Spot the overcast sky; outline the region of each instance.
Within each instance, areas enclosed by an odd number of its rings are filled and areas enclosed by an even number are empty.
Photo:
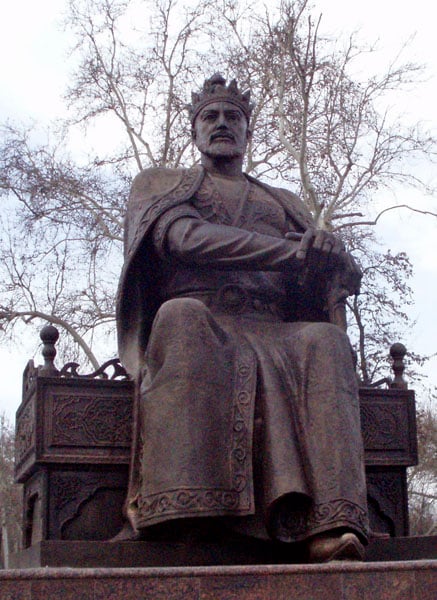
[[[66,0],[15,0],[15,2],[3,2],[0,30],[0,86],[0,121],[10,119],[46,121],[63,114],[64,106],[61,97],[68,80],[67,60],[68,36],[57,26]],[[412,93],[399,98],[402,108],[412,121],[423,119],[436,132],[437,121],[435,107],[437,92],[437,57],[435,37],[435,22],[432,4],[429,0],[417,0],[413,3],[396,0],[368,0],[361,2],[350,0],[316,0],[315,4],[321,10],[325,29],[340,35],[360,28],[363,39],[372,41],[378,38],[387,54],[396,52],[402,42],[415,35],[405,55],[405,59],[428,64],[428,79]],[[407,251],[415,267],[413,283],[416,302],[410,313],[417,322],[408,340],[404,340],[411,349],[418,353],[431,354],[437,351],[437,331],[434,307],[437,295],[437,279],[436,240],[437,220],[429,217],[418,216],[406,211],[391,212],[379,222],[377,229],[378,236],[395,252],[402,250]],[[21,394],[21,373],[30,356],[24,355],[23,345],[17,340],[17,350],[0,349],[0,412],[6,410],[11,419],[19,403]],[[437,212],[437,200],[423,197],[418,194],[397,189],[394,194],[398,203],[406,202]],[[425,371],[430,375],[430,381],[437,385],[437,359],[433,358]]]

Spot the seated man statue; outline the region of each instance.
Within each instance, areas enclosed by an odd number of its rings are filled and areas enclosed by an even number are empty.
[[[133,182],[125,223],[125,263],[119,289],[117,318],[121,361],[137,383],[133,452],[126,511],[133,539],[145,539],[150,532],[175,528],[182,523],[197,526],[212,522],[246,535],[292,543],[300,541],[309,561],[362,559],[367,532],[367,508],[357,384],[350,342],[342,328],[329,322],[327,289],[340,276],[349,294],[357,291],[361,273],[339,239],[328,232],[317,230],[305,205],[290,191],[266,185],[242,172],[252,107],[249,92],[241,93],[235,80],[227,86],[224,78],[216,73],[191,100],[192,138],[201,154],[200,164],[189,169],[149,168],[140,173]]]

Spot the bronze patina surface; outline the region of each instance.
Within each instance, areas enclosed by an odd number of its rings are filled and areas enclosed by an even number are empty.
[[[368,524],[357,384],[349,340],[345,332],[341,301],[358,290],[361,273],[339,239],[330,233],[316,229],[312,217],[298,197],[286,190],[272,187],[242,173],[245,146],[251,134],[249,127],[251,108],[249,95],[215,74],[193,98],[191,113],[193,139],[201,154],[201,165],[190,169],[151,168],[139,173],[133,184],[126,218],[125,239],[125,263],[119,287],[117,318],[120,360],[135,380],[137,389],[133,449],[126,512],[135,537],[145,537],[217,526],[256,537],[289,542],[308,542],[308,548],[330,547],[325,556],[317,551],[317,560],[336,556],[335,541],[343,545],[345,532],[355,534],[357,544],[366,542]]]

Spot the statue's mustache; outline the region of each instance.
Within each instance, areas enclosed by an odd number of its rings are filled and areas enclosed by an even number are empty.
[[[216,139],[221,138],[225,138],[230,140],[235,141],[235,139],[233,135],[230,132],[226,131],[217,131],[211,135],[210,140],[213,141]]]

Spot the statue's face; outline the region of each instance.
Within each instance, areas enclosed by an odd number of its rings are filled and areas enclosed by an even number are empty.
[[[193,129],[193,139],[200,152],[214,158],[219,157],[234,158],[243,156],[246,148],[250,133],[245,115],[237,106],[229,102],[224,101],[220,101],[209,104],[200,112],[195,121]]]

